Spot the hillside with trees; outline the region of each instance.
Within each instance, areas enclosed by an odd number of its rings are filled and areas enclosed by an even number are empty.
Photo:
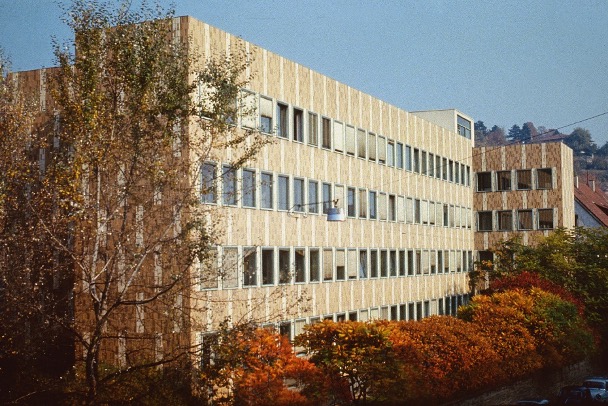
[[[489,147],[522,143],[557,142],[563,142],[574,150],[574,170],[576,175],[583,178],[592,177],[598,180],[603,190],[608,190],[608,142],[599,148],[588,129],[577,127],[570,133],[562,133],[557,129],[552,129],[542,126],[537,127],[531,122],[526,122],[521,125],[515,124],[507,130],[496,125],[489,128],[482,120],[475,122],[475,145]]]

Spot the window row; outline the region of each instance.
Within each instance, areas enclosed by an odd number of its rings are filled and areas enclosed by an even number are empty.
[[[550,208],[546,209],[534,209],[512,210],[484,211],[477,212],[477,218],[478,222],[477,227],[477,231],[502,231],[525,230],[548,230],[553,229],[555,224],[554,213],[554,209]]]
[[[505,171],[477,172],[477,192],[505,191],[520,190],[526,190],[539,189],[537,190],[553,189],[553,172],[552,168],[541,168],[537,169],[507,170]]]
[[[455,205],[419,199],[372,190],[343,185],[246,168],[236,170],[227,165],[218,166],[215,162],[205,162],[201,169],[201,202],[209,204],[221,204],[227,206],[239,206],[245,208],[256,208],[269,210],[290,211],[297,213],[327,214],[328,210],[335,205],[343,209],[349,218],[354,218],[461,228],[472,228],[472,209]]]
[[[471,182],[470,177],[471,171],[468,165],[411,146],[361,128],[283,103],[249,91],[243,91],[244,105],[249,106],[246,111],[258,111],[258,115],[252,114],[242,120],[242,127],[253,129],[259,128],[262,132],[309,145],[322,148],[396,168],[414,172],[470,187]],[[471,125],[469,121],[459,116],[458,125],[458,133],[470,139]]]
[[[350,321],[359,321],[364,322],[376,320],[390,320],[395,321],[418,320],[435,315],[449,315],[456,316],[459,307],[467,304],[469,300],[469,294],[453,295],[435,299],[367,308],[362,309],[297,319],[292,321],[285,321],[261,325],[265,328],[274,329],[282,335],[292,341],[303,332],[306,325],[313,324],[326,320],[337,322]],[[201,367],[206,367],[215,363],[216,356],[213,352],[213,348],[219,337],[216,333],[209,332],[199,333],[199,343],[201,350]]]
[[[448,250],[421,250],[373,249],[363,248],[357,249],[308,247],[221,247],[212,251],[206,260],[196,265],[200,280],[201,289],[225,289],[245,287],[268,286],[282,284],[327,282],[422,275],[429,275],[469,271],[473,265],[472,251]]]

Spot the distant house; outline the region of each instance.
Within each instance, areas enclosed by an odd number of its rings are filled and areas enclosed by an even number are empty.
[[[570,134],[563,134],[556,130],[548,130],[545,132],[534,136],[529,140],[525,143],[532,144],[544,143],[555,142],[563,142]]]
[[[574,194],[575,200],[575,210],[576,226],[595,227],[608,227],[608,198],[604,192],[598,187],[596,189],[596,179],[588,179],[583,181],[576,177],[575,182]]]

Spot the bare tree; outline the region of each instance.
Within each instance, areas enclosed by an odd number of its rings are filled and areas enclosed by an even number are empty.
[[[36,320],[43,335],[52,328],[74,345],[77,378],[81,375],[86,383],[86,399],[89,403],[112,398],[112,384],[127,373],[181,361],[188,364],[188,355],[195,349],[190,330],[190,294],[195,284],[204,283],[194,264],[206,264],[221,231],[215,226],[218,214],[200,203],[200,195],[214,190],[201,190],[200,165],[228,147],[232,150],[231,172],[252,158],[267,141],[258,131],[236,128],[237,113],[247,115],[255,113],[240,93],[245,84],[246,54],[237,47],[227,56],[200,56],[182,36],[173,14],[144,6],[133,12],[127,0],[116,7],[97,1],[73,3],[66,11],[66,22],[76,34],[72,46],[55,45],[59,67],[40,77],[47,87],[36,84],[31,91],[48,88],[48,98],[39,96],[43,111],[30,132],[22,128],[2,127],[2,137],[12,138],[23,159],[4,160],[12,151],[3,150],[2,217],[2,269],[7,303],[19,304],[20,313]],[[11,290],[18,283],[25,292]],[[218,275],[206,272],[210,279]]]

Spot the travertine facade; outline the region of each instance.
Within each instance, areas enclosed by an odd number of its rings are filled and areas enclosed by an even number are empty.
[[[479,147],[473,149],[473,166],[476,172],[474,200],[477,222],[475,237],[475,249],[482,254],[495,246],[497,242],[517,235],[521,236],[523,244],[533,244],[538,235],[545,235],[552,230],[561,227],[570,228],[574,226],[574,202],[572,150],[563,143],[542,143],[493,147]]]
[[[239,126],[263,127],[275,141],[237,173],[238,200],[225,200],[221,193],[204,197],[210,205],[217,205],[226,232],[218,253],[220,267],[224,258],[224,272],[234,273],[201,288],[197,295],[205,311],[198,315],[194,335],[211,331],[227,316],[237,321],[244,317],[268,323],[280,323],[283,333],[297,334],[305,324],[320,318],[347,319],[395,318],[406,319],[451,312],[465,299],[468,291],[466,270],[472,265],[473,253],[471,167],[471,142],[472,119],[453,110],[413,114],[398,108],[190,17],[183,17],[175,21],[183,37],[189,36],[204,55],[224,55],[230,47],[243,46],[252,60],[250,70],[254,75],[247,90],[258,111],[257,117],[240,117]],[[347,215],[345,222],[328,222],[313,203],[336,199]],[[230,157],[230,151],[224,151],[205,170],[215,174]],[[217,191],[232,191],[231,181],[219,182]]]

